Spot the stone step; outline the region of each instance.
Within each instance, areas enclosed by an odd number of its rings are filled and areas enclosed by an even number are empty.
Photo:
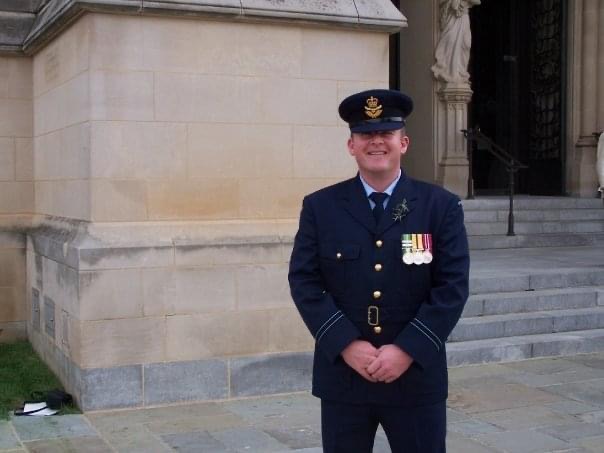
[[[535,234],[543,234],[580,233],[604,233],[604,220],[593,220],[589,221],[585,220],[578,220],[576,221],[563,221],[523,222],[515,221],[514,228],[515,233],[520,235]],[[507,222],[480,222],[466,223],[466,228],[468,235],[505,235],[508,227]]]
[[[521,272],[511,275],[505,275],[504,271],[498,273],[494,271],[493,275],[475,275],[470,277],[470,294],[505,293],[551,289],[583,287],[596,287],[604,285],[604,268],[598,268],[590,267],[584,268],[554,269],[550,271],[531,271]]]
[[[604,351],[604,328],[591,330],[509,337],[451,343],[447,344],[447,353],[449,366],[455,366],[494,362],[507,362],[534,358],[597,352]]]
[[[475,250],[502,249],[514,248],[555,247],[565,246],[566,247],[575,247],[604,244],[604,233],[570,233],[566,234],[518,234],[515,236],[508,236],[504,234],[496,235],[471,235],[468,237],[470,249]],[[507,234],[507,225],[505,231]]]
[[[580,198],[558,197],[518,197],[514,199],[514,210],[522,210],[567,209],[600,209],[604,208],[604,204],[602,200],[598,198]],[[482,197],[471,200],[462,200],[462,204],[465,212],[476,210],[492,210],[494,209],[507,211],[509,207],[509,199],[506,197]]]
[[[593,308],[604,304],[604,287],[579,287],[533,291],[524,291],[486,294],[476,294],[469,297],[461,318],[507,314],[514,313],[526,313],[542,311],[587,308]]]
[[[598,198],[589,199],[556,197],[532,197],[522,196],[515,200],[515,223],[514,228],[515,236],[507,236],[509,200],[504,197],[494,197],[463,201],[466,227],[468,233],[471,250],[479,250],[536,247],[579,246],[592,245],[604,243],[604,203]]]
[[[517,313],[465,318],[461,319],[450,336],[449,341],[453,342],[468,341],[526,335],[554,333],[570,331],[598,329],[604,328],[604,307],[587,308],[547,311],[528,313]]]
[[[601,208],[597,209],[546,209],[548,210],[536,209],[514,210],[514,217],[516,222],[551,221],[571,221],[594,220],[604,220],[604,209]],[[470,223],[485,222],[508,222],[508,210],[486,209],[472,210],[464,212],[464,216],[466,224]]]

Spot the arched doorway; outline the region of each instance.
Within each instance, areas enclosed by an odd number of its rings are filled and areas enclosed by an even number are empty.
[[[562,0],[482,0],[482,4],[471,9],[470,14],[473,38],[470,66],[474,95],[469,110],[469,126],[479,126],[484,133],[530,167],[517,175],[518,192],[536,195],[560,195],[565,193],[564,167],[565,155],[565,33],[566,3]],[[475,153],[473,169],[476,194],[503,194],[508,183],[505,168],[487,153],[479,150]]]

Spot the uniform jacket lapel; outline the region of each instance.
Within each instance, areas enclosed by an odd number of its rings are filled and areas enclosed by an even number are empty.
[[[385,211],[381,219],[377,228],[377,233],[382,234],[390,228],[396,223],[405,223],[405,217],[411,213],[415,207],[417,202],[417,194],[411,180],[403,172],[399,181],[395,188],[391,198],[388,203]],[[395,219],[394,210],[403,204],[407,206],[406,214],[403,214],[402,219]]]
[[[364,189],[358,175],[357,177],[350,180],[349,179],[348,190],[343,192],[342,201],[344,209],[355,219],[360,223],[368,230],[372,233],[375,233],[377,227]]]

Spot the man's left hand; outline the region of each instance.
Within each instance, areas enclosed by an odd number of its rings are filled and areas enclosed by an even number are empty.
[[[390,383],[399,378],[410,367],[413,362],[413,358],[399,347],[392,344],[382,346],[378,350],[378,355],[367,368],[367,373],[380,382]]]

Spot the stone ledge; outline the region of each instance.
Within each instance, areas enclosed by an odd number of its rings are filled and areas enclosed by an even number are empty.
[[[340,26],[394,33],[407,25],[406,19],[389,0],[320,0],[301,2],[293,0],[151,0],[51,0],[38,14],[31,30],[22,43],[22,50],[27,54],[32,54],[59,33],[80,15],[88,11],[97,12],[145,15],[161,15],[222,19],[242,21],[266,21],[280,23],[305,23],[326,26]]]
[[[36,216],[29,222],[22,221],[16,226],[0,228],[0,241],[18,243],[19,237],[28,237],[27,247],[30,251],[77,270],[91,270],[139,267],[163,267],[177,265],[184,259],[190,266],[195,259],[207,260],[206,255],[225,255],[228,263],[248,263],[251,251],[291,247],[297,226],[297,220],[247,221],[143,222],[101,224],[40,216]]]

